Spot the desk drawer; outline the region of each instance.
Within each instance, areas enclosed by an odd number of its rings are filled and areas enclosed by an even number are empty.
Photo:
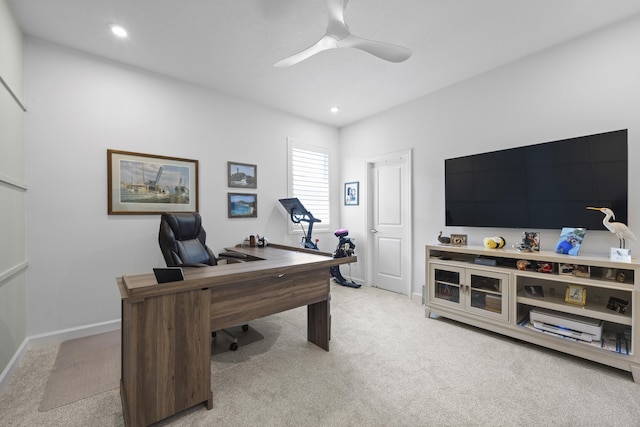
[[[324,267],[320,269],[303,272],[279,275],[253,280],[239,282],[211,288],[211,330],[218,330],[266,316],[298,307],[328,300],[329,292],[329,269]]]

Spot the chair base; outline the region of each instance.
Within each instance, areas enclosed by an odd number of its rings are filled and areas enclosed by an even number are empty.
[[[231,341],[229,348],[232,351],[236,351],[239,347],[238,343],[238,339],[236,335],[232,334],[231,332],[226,329],[223,329],[219,331],[213,331],[212,333],[212,337],[216,337],[217,336],[217,332],[220,332],[226,335]],[[246,333],[249,329],[249,328],[248,324],[244,324],[243,326],[242,324],[242,331]]]

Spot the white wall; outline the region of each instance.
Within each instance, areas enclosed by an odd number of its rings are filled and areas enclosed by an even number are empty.
[[[24,119],[23,76],[23,44],[22,35],[5,1],[0,0],[0,238],[0,373],[0,391],[6,382],[10,361],[26,338],[26,283],[25,208],[26,192],[23,126]]]
[[[32,335],[117,319],[120,315],[120,300],[115,281],[116,275],[149,273],[152,267],[164,265],[157,241],[159,215],[107,216],[107,148],[199,160],[199,184],[200,210],[211,248],[216,252],[240,242],[250,234],[266,235],[274,243],[297,244],[299,236],[287,236],[286,226],[289,220],[277,200],[287,195],[287,137],[327,147],[337,156],[338,130],[205,89],[29,38],[25,53],[25,86],[29,109],[26,119],[26,134],[29,193],[27,199],[29,229],[27,235],[29,264],[28,289],[28,334]],[[257,164],[258,219],[227,219],[227,191],[227,161]],[[331,251],[336,239],[329,233],[317,233],[322,250]],[[340,193],[335,190],[332,217],[338,218]],[[333,168],[332,182],[338,189],[338,168]]]
[[[365,182],[365,160],[374,156],[413,148],[414,294],[420,293],[425,280],[424,244],[437,242],[438,232],[468,234],[470,244],[482,245],[483,237],[502,235],[509,246],[520,241],[522,230],[444,227],[444,159],[459,156],[627,128],[629,132],[629,225],[640,237],[640,198],[638,194],[640,171],[634,167],[640,159],[640,56],[637,49],[640,36],[640,15],[610,27],[528,57],[344,128],[340,132],[343,180]],[[365,199],[359,207],[342,208],[341,224],[363,243],[367,236],[363,220],[367,204]],[[617,246],[617,238],[606,231],[588,231],[582,252],[607,256],[610,246]],[[541,230],[542,250],[552,250],[559,236],[559,230]],[[365,277],[366,263],[360,262],[353,266],[355,277]],[[637,257],[640,253],[638,242],[631,242],[632,253]],[[361,194],[366,196],[366,188],[361,188]]]

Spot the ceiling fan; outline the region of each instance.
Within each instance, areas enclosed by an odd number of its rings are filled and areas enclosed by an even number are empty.
[[[384,60],[392,62],[401,62],[407,60],[412,54],[411,50],[404,47],[384,42],[369,40],[352,35],[344,19],[344,12],[349,0],[327,0],[328,12],[328,24],[326,33],[318,42],[307,48],[274,64],[275,67],[285,67],[294,65],[318,53],[329,49],[344,48],[357,48]]]

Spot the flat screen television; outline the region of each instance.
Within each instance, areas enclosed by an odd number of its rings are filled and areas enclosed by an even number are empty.
[[[535,229],[560,229],[564,227],[583,227],[593,230],[604,230],[602,212],[586,210],[586,206],[607,207],[614,211],[617,221],[627,223],[628,165],[627,129],[455,158],[445,159],[445,194],[446,226],[457,226]]]

